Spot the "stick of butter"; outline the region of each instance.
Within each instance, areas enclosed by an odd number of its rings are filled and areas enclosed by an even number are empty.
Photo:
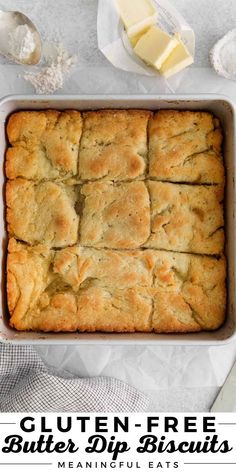
[[[123,22],[129,38],[132,42],[132,38],[139,35],[144,32],[152,25],[156,23],[157,19],[157,12],[151,0],[116,0],[120,15]]]
[[[176,47],[178,45],[178,41],[176,37],[171,36],[156,26],[152,26],[139,40],[134,48],[134,52],[143,60],[148,64],[154,67],[159,70],[168,57]]]
[[[193,58],[182,41],[180,40],[179,35],[175,36],[178,42],[177,46],[176,46],[162,65],[160,69],[160,73],[165,77],[168,78],[177,73],[194,62]]]
[[[131,37],[129,37],[129,39],[133,47],[134,48],[137,43],[142,36],[149,28],[148,26],[148,28],[143,31],[142,31],[136,35]]]

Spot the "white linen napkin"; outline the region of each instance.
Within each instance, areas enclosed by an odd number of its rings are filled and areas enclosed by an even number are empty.
[[[150,411],[150,401],[148,397],[131,386],[114,378],[106,377],[76,378],[67,374],[63,377],[45,366],[40,358],[32,347],[26,346],[16,346],[0,344],[0,412],[7,412],[30,411],[36,412],[47,411],[63,412],[67,411],[74,412],[133,412]]]

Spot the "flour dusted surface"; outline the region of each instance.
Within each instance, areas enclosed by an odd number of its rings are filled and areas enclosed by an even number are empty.
[[[44,67],[39,68],[34,72],[25,73],[23,77],[33,85],[37,94],[49,94],[53,93],[57,90],[62,89],[66,78],[70,72],[71,68],[75,65],[77,61],[77,57],[74,55],[70,56],[61,44],[56,47],[56,55],[54,58],[50,57],[47,59],[47,63]]]

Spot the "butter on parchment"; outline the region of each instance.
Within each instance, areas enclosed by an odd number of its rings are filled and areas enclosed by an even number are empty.
[[[148,64],[159,70],[168,57],[174,49],[178,44],[177,38],[166,33],[156,26],[152,26],[139,40],[134,48],[134,52],[144,61]]]
[[[184,44],[181,40],[178,34],[177,33],[176,38],[178,42],[177,46],[176,46],[162,65],[160,69],[160,73],[167,78],[168,78],[184,69],[185,68],[193,63],[194,61],[192,56]]]
[[[148,29],[152,25],[156,23],[157,19],[157,12],[152,1],[150,0],[116,0],[116,1],[121,18],[123,22],[129,38],[132,43],[132,38],[138,37]]]

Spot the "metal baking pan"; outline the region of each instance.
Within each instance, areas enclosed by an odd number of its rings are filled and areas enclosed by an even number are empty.
[[[113,96],[105,95],[85,95],[37,96],[33,95],[21,96],[9,96],[1,100],[0,105],[1,134],[0,149],[2,165],[2,171],[0,175],[3,198],[0,200],[1,224],[1,234],[2,242],[0,252],[2,272],[2,283],[1,298],[2,308],[0,316],[0,341],[18,344],[129,344],[182,345],[220,345],[236,339],[235,266],[235,124],[235,112],[233,103],[226,97],[220,95],[206,94],[199,95],[161,95],[137,95],[131,96],[117,95]],[[228,264],[227,284],[228,292],[227,312],[225,324],[217,331],[186,334],[165,334],[143,333],[121,334],[87,333],[52,333],[18,332],[10,328],[8,322],[9,318],[6,301],[6,284],[5,277],[6,245],[7,241],[4,212],[4,187],[5,183],[4,168],[4,156],[6,147],[5,124],[7,117],[13,112],[24,109],[49,109],[47,108],[64,109],[71,108],[81,110],[108,108],[141,108],[155,110],[167,108],[197,110],[207,110],[212,112],[220,118],[224,131],[224,154],[226,173],[225,211],[226,231],[226,253]]]

